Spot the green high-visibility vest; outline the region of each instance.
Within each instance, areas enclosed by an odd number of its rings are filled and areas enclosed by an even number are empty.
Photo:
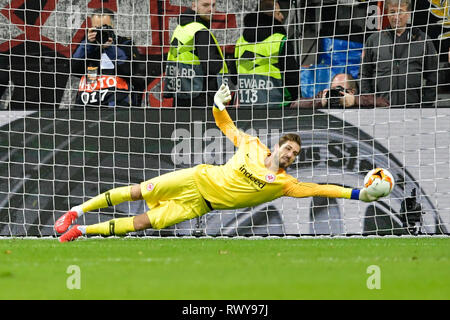
[[[278,107],[286,103],[287,104],[290,96],[284,94],[288,90],[284,90],[282,74],[277,66],[281,49],[286,35],[279,33],[275,33],[261,42],[255,43],[249,43],[242,35],[237,41],[235,48],[236,65],[238,76],[239,99],[240,105],[259,106],[263,106]]]
[[[168,53],[165,77],[164,81],[165,85],[164,91],[166,97],[176,94],[178,99],[188,99],[196,97],[206,89],[203,86],[205,75],[201,66],[199,58],[194,54],[195,46],[194,37],[197,32],[204,29],[208,30],[216,45],[219,53],[222,58],[222,67],[217,78],[218,86],[223,82],[227,83],[226,75],[228,70],[223,53],[217,40],[213,34],[202,24],[198,22],[193,22],[183,26],[179,24],[174,31],[171,41],[171,46]]]

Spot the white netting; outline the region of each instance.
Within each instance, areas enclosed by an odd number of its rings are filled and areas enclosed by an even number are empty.
[[[356,201],[312,198],[299,199],[283,198],[253,208],[212,212],[202,218],[181,223],[167,230],[146,230],[145,235],[205,235],[220,236],[273,235],[324,235],[447,234],[450,221],[449,185],[450,173],[449,5],[447,1],[414,1],[408,22],[414,26],[401,36],[375,46],[377,32],[387,29],[390,23],[382,2],[347,1],[279,1],[286,38],[266,42],[266,47],[249,47],[236,55],[236,44],[243,35],[246,42],[267,31],[265,18],[255,14],[258,1],[218,1],[211,27],[228,67],[228,79],[235,95],[228,111],[239,128],[257,136],[272,149],[282,133],[299,132],[303,140],[302,153],[288,172],[302,181],[329,183],[361,188],[364,174],[375,166],[390,169],[398,183],[390,197],[371,205]],[[180,18],[191,6],[191,1],[149,0],[79,1],[0,1],[0,176],[4,182],[0,186],[0,236],[22,235],[41,236],[54,235],[53,222],[69,208],[112,188],[137,183],[168,172],[202,163],[224,164],[236,151],[216,126],[209,104],[217,84],[206,73],[224,61],[208,59],[199,64],[205,72],[189,79],[189,94],[198,90],[194,80],[199,78],[204,85],[206,107],[195,96],[181,97],[189,102],[174,107],[176,93],[167,94],[164,85],[172,39]],[[84,62],[93,51],[83,44],[93,13],[102,4],[112,12],[113,33],[121,38],[120,46],[89,59],[98,61],[93,71]],[[320,92],[333,86],[331,79],[338,73],[351,73],[356,83],[354,106],[342,108],[342,101],[321,99]],[[80,222],[88,224],[146,212],[146,204],[142,201],[122,204],[85,215]],[[371,86],[375,95],[401,105],[373,108],[380,101],[360,95]],[[409,91],[394,86],[398,81],[407,83]],[[202,56],[201,47],[192,51],[194,56]],[[392,49],[392,58],[387,60],[385,49]],[[424,101],[424,90],[433,100]],[[103,107],[84,106],[98,104],[104,99]],[[436,52],[424,48],[431,43]],[[425,41],[423,32],[427,33],[431,42]],[[273,51],[280,55],[267,59]],[[399,72],[394,76],[389,76],[393,69]],[[421,92],[417,101],[413,92]]]

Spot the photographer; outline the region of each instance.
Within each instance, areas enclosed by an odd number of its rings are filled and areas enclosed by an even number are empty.
[[[291,103],[290,107],[295,108],[327,108],[370,107],[388,107],[389,103],[384,97],[377,97],[373,94],[365,94],[359,95],[357,82],[350,74],[338,73],[332,79],[330,88],[319,92],[314,98],[301,98],[298,100]]]
[[[123,37],[115,35],[113,22],[114,18],[114,14],[111,10],[105,9],[95,9],[91,17],[91,28],[88,29],[86,39],[81,42],[72,57],[71,66],[72,74],[82,77],[81,78],[76,99],[76,106],[94,107],[105,106],[110,107],[121,106],[140,105],[140,100],[141,94],[135,91],[133,94],[129,93],[133,90],[142,91],[145,87],[145,82],[144,78],[130,78],[132,71],[134,75],[141,73],[139,67],[143,70],[138,58],[139,54],[134,47],[130,38]]]

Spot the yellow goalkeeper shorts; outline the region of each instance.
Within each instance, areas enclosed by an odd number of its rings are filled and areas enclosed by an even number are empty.
[[[150,209],[147,214],[153,229],[162,229],[180,222],[202,216],[211,210],[197,188],[194,176],[195,172],[195,168],[189,168],[176,171],[156,177],[141,183],[141,192],[143,197]]]

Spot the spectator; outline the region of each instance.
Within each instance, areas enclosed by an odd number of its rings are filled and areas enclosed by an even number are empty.
[[[338,73],[332,79],[330,89],[326,89],[319,92],[313,99],[309,98],[301,98],[297,101],[291,102],[291,107],[296,108],[311,108],[358,107],[389,107],[389,102],[383,97],[377,97],[373,94],[365,94],[359,95],[358,85],[356,80],[350,74]]]
[[[164,96],[167,98],[174,98],[174,105],[178,107],[199,107],[212,106],[214,102],[214,95],[222,83],[228,80],[222,76],[229,72],[222,51],[214,35],[210,30],[212,17],[215,12],[216,0],[194,0],[190,9],[180,16],[180,20],[179,24],[174,31],[171,41],[171,46],[167,58],[167,62],[165,75],[163,79],[164,85]]]
[[[300,70],[298,61],[296,60],[294,42],[287,39],[287,33],[283,23],[284,17],[276,0],[260,0],[258,13],[249,13],[244,18],[244,30],[242,35],[237,41],[235,50],[236,66],[238,77],[237,83],[239,90],[239,105],[249,105],[253,107],[278,107],[286,105],[299,97]]]
[[[389,101],[391,106],[417,105],[423,103],[431,104],[436,100],[438,56],[431,40],[419,29],[408,25],[411,15],[411,0],[386,0],[386,5],[390,27],[386,30],[382,30],[371,35],[366,42],[363,55],[363,62],[361,72],[361,93],[374,93],[378,96],[384,97]],[[424,79],[426,81],[425,85],[422,84]]]
[[[82,41],[76,50],[72,57],[71,66],[72,73],[81,77],[78,93],[76,99],[76,104],[83,106],[95,106],[93,107],[105,106],[109,107],[139,105],[142,93],[134,92],[130,94],[132,90],[144,91],[145,85],[143,78],[131,78],[132,67],[134,75],[142,72],[135,67],[138,66],[139,54],[133,45],[131,38],[118,36],[114,33],[114,14],[110,9],[96,9],[91,16],[91,27],[87,32],[87,38]]]

